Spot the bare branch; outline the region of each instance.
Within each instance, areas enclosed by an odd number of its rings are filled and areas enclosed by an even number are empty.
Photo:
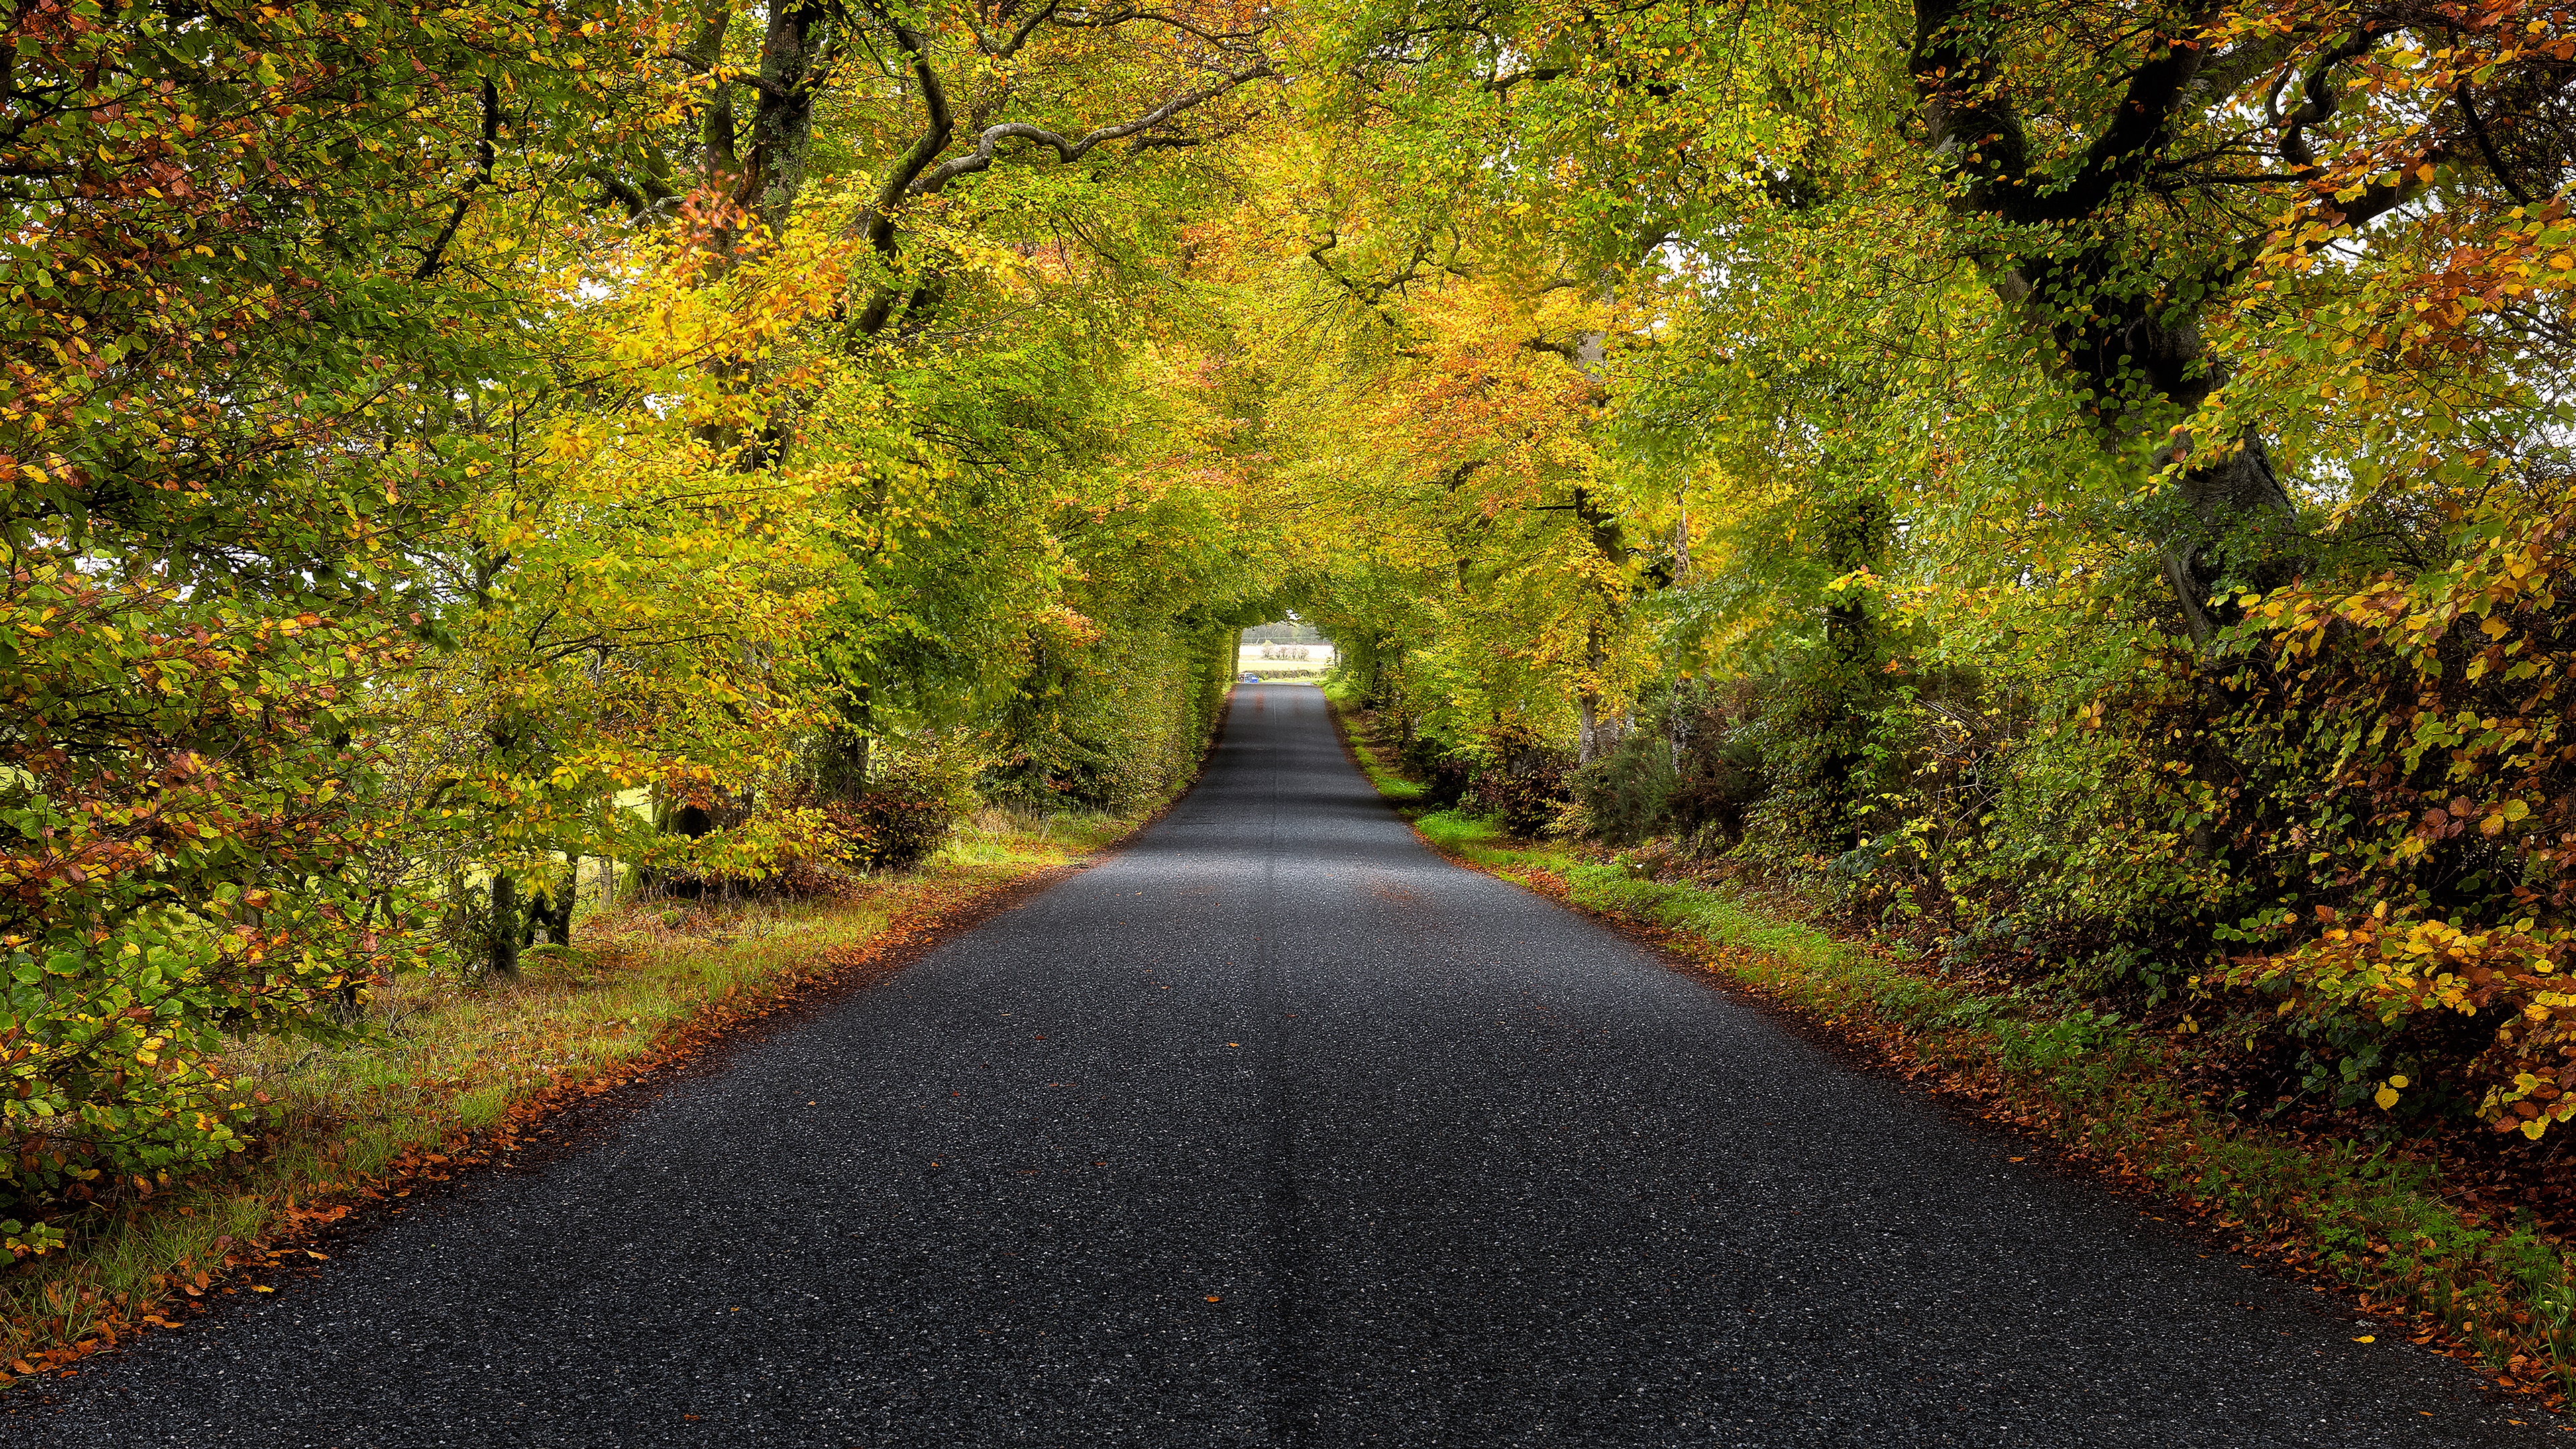
[[[2282,119],[2278,142],[2280,154],[2294,166],[2311,169],[2318,163],[2306,141],[2306,131],[2329,120],[2336,112],[2340,98],[2330,81],[2333,69],[2374,49],[2381,33],[2371,26],[2361,26],[2322,55],[2303,77],[2299,89],[2301,102]]]
[[[927,38],[880,8],[872,7],[891,29],[911,65],[922,96],[925,116],[923,131],[883,178],[871,203],[856,219],[854,229],[886,263],[894,263],[897,253],[895,213],[909,189],[949,143],[954,131],[953,111],[936,71],[930,63]],[[859,335],[872,337],[882,331],[891,319],[900,293],[892,286],[878,286],[857,321]]]
[[[1239,31],[1211,31],[1164,12],[1136,9],[1125,9],[1094,15],[1086,13],[1060,17],[1058,23],[1067,28],[1085,28],[1108,29],[1140,21],[1151,22],[1190,35],[1211,45],[1238,46],[1257,39],[1267,30],[1267,23]]]
[[[1308,248],[1307,256],[1327,277],[1362,305],[1374,312],[1392,328],[1400,328],[1400,320],[1382,300],[1388,292],[1399,290],[1419,277],[1431,250],[1432,241],[1427,233],[1417,237],[1412,252],[1402,270],[1383,280],[1363,283],[1352,279],[1327,260],[1327,254],[1339,247],[1340,239],[1336,231],[1327,228],[1321,239]]]
[[[2457,97],[2470,132],[2488,166],[2489,171],[2512,199],[2519,205],[2530,206],[2534,200],[2513,178],[2494,145],[2486,127],[2474,108],[2467,86],[2463,84],[2457,91]]]
[[[928,40],[917,31],[880,9],[877,14],[888,24],[907,57],[921,91],[925,115],[924,129],[881,182],[876,196],[861,217],[858,232],[878,253],[891,259],[894,254],[894,211],[948,144],[954,130],[954,115],[937,73],[930,63]]]
[[[1062,0],[1050,0],[1029,15],[1007,39],[997,41],[977,24],[971,13],[964,13],[965,23],[975,38],[979,49],[986,55],[996,59],[1008,59],[1022,49],[1038,27],[1056,15]]]
[[[1128,121],[1100,127],[1074,138],[1029,123],[1010,122],[988,127],[980,134],[975,151],[919,173],[908,187],[910,194],[933,194],[958,177],[988,169],[997,158],[997,148],[1004,140],[1026,140],[1053,149],[1060,163],[1071,164],[1102,143],[1139,134],[1256,79],[1277,76],[1276,67],[1265,57],[1240,71],[1226,73],[1211,84],[1176,97],[1143,116]]]
[[[606,197],[626,209],[629,221],[639,221],[652,214],[652,204],[640,189],[626,182],[604,167],[589,167],[582,174],[601,188]]]
[[[492,184],[496,158],[496,144],[501,122],[499,98],[495,83],[487,76],[480,85],[481,127],[476,152],[476,169],[461,190],[441,231],[427,249],[413,277],[414,281],[426,281],[438,271],[477,191]]]
[[[1524,83],[1541,83],[1561,77],[1567,73],[1567,67],[1534,67],[1525,69],[1506,76],[1499,76],[1483,83],[1483,89],[1497,95],[1506,93],[1515,86]]]

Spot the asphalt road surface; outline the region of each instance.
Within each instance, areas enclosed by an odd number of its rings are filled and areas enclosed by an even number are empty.
[[[491,1175],[348,1242],[323,1272],[0,1402],[5,1446],[740,1445],[889,1446],[2504,1445],[2567,1442],[2545,1413],[2484,1394],[2477,1379],[2339,1307],[2043,1167],[2044,1154],[1865,1075],[1597,923],[1428,853],[1346,762],[1311,688],[1244,685],[1205,782],[1128,849],[939,949],[904,974],[738,1052],[540,1172]]]

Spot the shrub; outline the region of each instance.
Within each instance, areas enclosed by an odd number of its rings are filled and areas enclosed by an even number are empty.
[[[1569,786],[1594,834],[1614,845],[1631,845],[1666,834],[1706,853],[1727,850],[1743,837],[1747,811],[1766,794],[1768,779],[1760,751],[1744,726],[1755,696],[1748,686],[1723,689],[1697,681],[1679,681],[1649,701],[1641,723],[1606,754],[1574,773]]]
[[[1407,740],[1399,751],[1399,757],[1406,771],[1422,783],[1425,800],[1440,809],[1453,808],[1465,802],[1477,772],[1472,761],[1452,754],[1427,737],[1416,735]]]
[[[186,601],[151,583],[113,584],[68,571],[24,571],[0,589],[0,704],[16,743],[0,776],[0,1241],[21,1254],[60,1240],[41,1220],[80,1203],[112,1202],[239,1149],[262,1108],[246,1083],[228,1079],[216,1054],[224,1037],[257,1031],[333,1034],[339,1027],[328,1006],[343,986],[386,969],[395,904],[366,874],[366,853],[378,838],[364,808],[378,761],[344,744],[351,726],[342,697],[353,658],[381,664],[394,647],[381,630],[311,616],[264,617],[219,596]]]
[[[938,849],[955,825],[971,813],[978,803],[972,784],[976,762],[954,753],[927,752],[902,756],[849,801],[829,806],[825,813],[838,858],[852,867],[872,870],[915,865]]]
[[[1528,734],[1500,730],[1481,743],[1478,760],[1461,803],[1470,812],[1495,820],[1514,835],[1535,836],[1545,831],[1571,801],[1568,791],[1573,764],[1567,754]]]

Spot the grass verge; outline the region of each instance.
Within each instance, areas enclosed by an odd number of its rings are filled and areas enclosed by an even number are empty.
[[[1422,791],[1336,709],[1348,746],[1379,789],[1443,855],[1624,924],[1712,974],[1756,993],[1872,1059],[1996,1120],[2055,1141],[2065,1159],[2172,1205],[2190,1220],[2351,1300],[2413,1342],[2477,1365],[2503,1388],[2561,1409],[2576,1380],[2576,1267],[2564,1242],[2518,1214],[2465,1205],[2437,1166],[2380,1144],[2283,1133],[2218,1112],[2186,1090],[2188,1043],[2031,990],[2004,990],[1946,979],[1925,966],[1765,911],[1722,884],[1648,878],[1620,856],[1569,844],[1508,840],[1493,823],[1431,808]]]
[[[228,1065],[253,1072],[281,1115],[258,1147],[225,1169],[163,1191],[108,1220],[78,1223],[70,1246],[0,1273],[0,1386],[31,1375],[69,1376],[81,1355],[178,1322],[228,1293],[273,1291],[267,1279],[326,1258],[327,1230],[370,1205],[398,1212],[406,1198],[475,1165],[527,1157],[551,1145],[565,1110],[622,1091],[648,1091],[651,1077],[695,1058],[753,1021],[901,966],[918,945],[1124,836],[1139,822],[1107,816],[1029,818],[988,811],[967,826],[923,869],[866,881],[838,900],[707,909],[662,902],[585,919],[573,949],[536,948],[516,982],[471,986],[430,974],[402,978],[370,1005],[381,1029],[353,1046],[330,1048],[270,1040],[241,1043]]]

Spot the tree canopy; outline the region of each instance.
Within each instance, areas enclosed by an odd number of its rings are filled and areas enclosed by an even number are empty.
[[[1296,610],[1336,643],[1339,681],[1453,798],[1513,823],[1789,879],[1963,961],[2123,1002],[2180,1032],[2241,1028],[2247,1099],[2491,1122],[2535,1138],[2576,1111],[2576,995],[2556,989],[2576,926],[2576,738],[2566,733],[2569,397],[2576,21],[2547,4],[1574,4],[1369,0],[1333,7],[799,0],[490,8],[32,0],[13,9],[0,156],[0,946],[0,1194],[13,1248],[42,1248],[49,1213],[221,1156],[262,1121],[255,1092],[222,1069],[227,1036],[349,1030],[370,982],[407,968],[506,974],[539,932],[561,940],[584,859],[639,889],[773,889],[916,858],[973,801],[1135,810],[1187,779],[1246,626]]]

